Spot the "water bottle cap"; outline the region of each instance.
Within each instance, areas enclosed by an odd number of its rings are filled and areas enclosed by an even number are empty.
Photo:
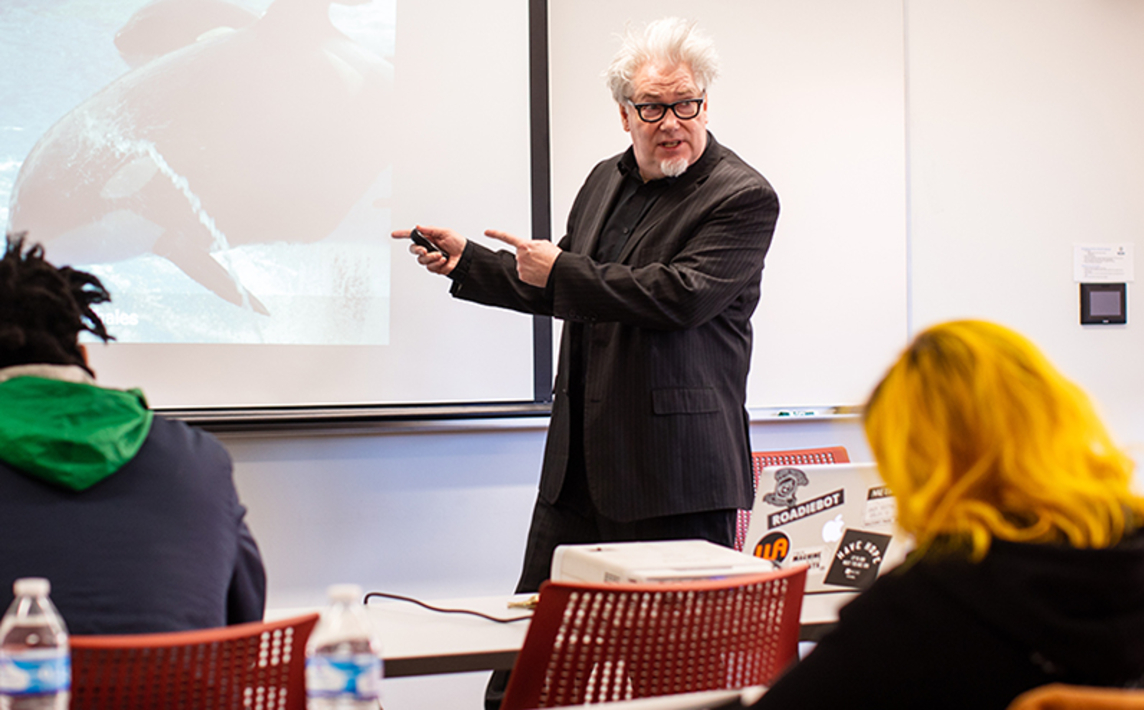
[[[336,584],[328,587],[327,593],[330,600],[340,602],[355,602],[361,599],[363,594],[361,586],[356,584]]]
[[[47,596],[50,591],[50,581],[45,578],[33,577],[17,579],[13,585],[14,594],[17,596]]]

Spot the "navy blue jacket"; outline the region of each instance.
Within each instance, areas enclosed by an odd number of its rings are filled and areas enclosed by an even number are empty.
[[[213,436],[184,424],[155,416],[149,435],[137,455],[114,474],[83,492],[70,491],[26,475],[0,461],[0,603],[6,609],[12,599],[12,582],[19,577],[38,576],[51,580],[51,597],[72,634],[116,634],[165,632],[215,627],[262,619],[265,600],[265,573],[257,546],[244,521],[245,508],[240,504],[232,477],[232,462],[226,450]]]

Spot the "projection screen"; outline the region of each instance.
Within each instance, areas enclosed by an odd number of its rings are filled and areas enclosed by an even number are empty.
[[[425,272],[390,231],[419,224],[447,226],[481,242],[488,227],[547,239],[548,215],[536,220],[533,181],[531,155],[529,9],[524,2],[457,3],[440,0],[153,0],[20,0],[0,4],[0,55],[5,101],[0,104],[0,223],[44,245],[49,260],[89,270],[101,277],[114,299],[98,309],[116,342],[87,346],[101,385],[142,388],[157,409],[221,416],[245,410],[307,412],[485,403],[532,403],[544,398],[550,354],[534,372],[534,339],[551,343],[547,331],[537,338],[533,317],[456,301],[448,295],[449,280]]]

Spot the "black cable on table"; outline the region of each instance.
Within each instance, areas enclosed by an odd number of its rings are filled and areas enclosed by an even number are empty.
[[[436,607],[416,599],[399,595],[380,592],[370,592],[365,595],[363,602],[367,604],[372,597],[379,597],[412,603],[434,612],[458,614],[468,614],[499,623],[509,623],[528,620],[532,619],[531,615],[508,618],[501,618],[489,615],[478,611],[465,609],[452,609]]]

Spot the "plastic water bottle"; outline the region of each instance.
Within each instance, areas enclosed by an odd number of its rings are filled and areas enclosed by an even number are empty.
[[[49,598],[50,582],[43,578],[21,578],[14,582],[15,598],[0,622],[0,710],[66,710],[68,706],[71,674],[68,635],[65,624]]]
[[[382,670],[380,645],[367,617],[362,602],[362,588],[357,585],[335,585],[328,588],[330,605],[323,613],[307,642],[306,661],[307,710],[378,710]]]

